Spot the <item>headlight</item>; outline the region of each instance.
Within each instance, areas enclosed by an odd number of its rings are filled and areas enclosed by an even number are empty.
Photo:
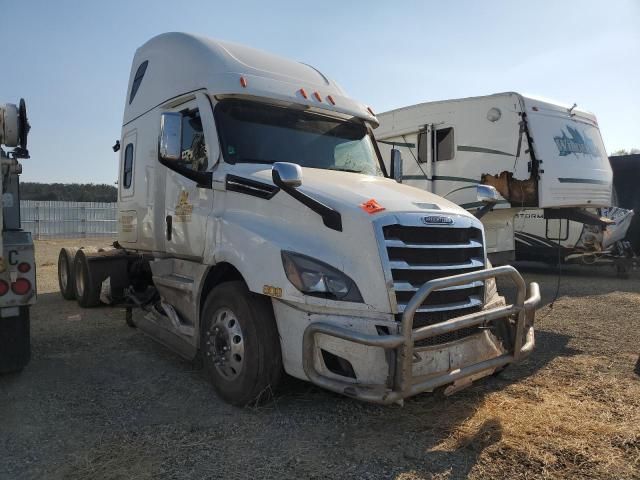
[[[335,300],[355,302],[364,302],[361,294],[354,281],[338,270],[320,261],[301,254],[286,251],[282,251],[281,255],[285,272],[288,279],[298,290],[305,294]]]

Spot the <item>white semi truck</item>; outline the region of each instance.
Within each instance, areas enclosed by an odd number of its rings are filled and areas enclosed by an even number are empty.
[[[110,250],[62,249],[59,270],[61,293],[86,308],[105,302],[127,307],[127,321],[190,360],[200,358],[219,396],[238,406],[270,396],[285,373],[348,396],[381,404],[400,403],[407,397],[445,385],[448,394],[529,355],[534,347],[533,319],[540,292],[535,282],[528,287],[513,267],[487,268],[484,230],[480,221],[458,206],[431,193],[398,183],[402,161],[394,150],[393,172],[387,173],[372,133],[378,122],[370,108],[347,97],[340,87],[316,68],[236,44],[180,33],[157,35],[137,50],[134,57],[125,105],[122,134],[115,148],[121,152],[118,203],[118,240]],[[494,278],[501,275],[515,282],[516,294],[509,304],[497,292]],[[479,191],[489,201],[494,190],[482,186]],[[145,314],[132,315],[132,307],[140,307]]]
[[[398,148],[406,159],[403,180],[407,184],[432,192],[472,211],[481,206],[475,198],[476,184],[492,185],[502,194],[495,208],[481,217],[485,227],[489,256],[494,264],[509,263],[515,259],[514,216],[525,208],[543,210],[544,219],[567,219],[603,228],[607,224],[583,209],[612,206],[612,173],[595,116],[579,108],[512,92],[491,95],[422,103],[379,114],[380,128],[375,132],[384,158],[391,148]]]
[[[31,234],[21,229],[20,212],[19,177],[23,169],[18,159],[28,159],[27,138],[30,127],[27,118],[25,102],[21,99],[18,106],[14,104],[0,104],[0,221],[2,225],[2,233],[0,242],[0,373],[18,372],[28,364],[31,355],[30,338],[30,307],[36,301],[36,285],[34,247]]]

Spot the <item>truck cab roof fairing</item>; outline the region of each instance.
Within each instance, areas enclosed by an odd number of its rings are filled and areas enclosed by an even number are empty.
[[[131,104],[126,104],[123,120],[124,125],[172,98],[203,89],[212,95],[246,95],[284,101],[359,117],[371,123],[374,127],[378,125],[376,117],[369,112],[366,106],[347,97],[342,89],[333,81],[311,66],[238,44],[219,41],[190,34],[173,32],[155,36],[136,51],[132,65],[127,94],[131,91],[135,73],[143,62],[148,61],[144,80]],[[301,93],[300,89],[305,89],[306,97]],[[241,85],[240,77],[247,81]]]

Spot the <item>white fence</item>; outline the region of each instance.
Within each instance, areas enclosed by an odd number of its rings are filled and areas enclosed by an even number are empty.
[[[116,216],[117,208],[116,203],[104,202],[73,202],[51,201],[36,201],[26,200],[20,202],[22,229],[32,232],[33,239],[58,238],[95,237],[114,237],[117,232]]]

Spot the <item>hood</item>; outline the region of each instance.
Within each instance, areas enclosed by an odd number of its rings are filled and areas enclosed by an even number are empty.
[[[424,190],[398,183],[394,180],[388,178],[345,172],[303,167],[302,184],[299,190],[332,207],[341,212],[348,210],[359,212],[366,217],[370,217],[397,212],[413,212],[436,211],[447,212],[469,217],[471,216],[468,212],[452,202]],[[261,165],[242,165],[236,164],[234,168],[234,174],[240,174],[261,182],[272,184],[271,166]],[[385,210],[370,214],[361,205],[372,200]]]

